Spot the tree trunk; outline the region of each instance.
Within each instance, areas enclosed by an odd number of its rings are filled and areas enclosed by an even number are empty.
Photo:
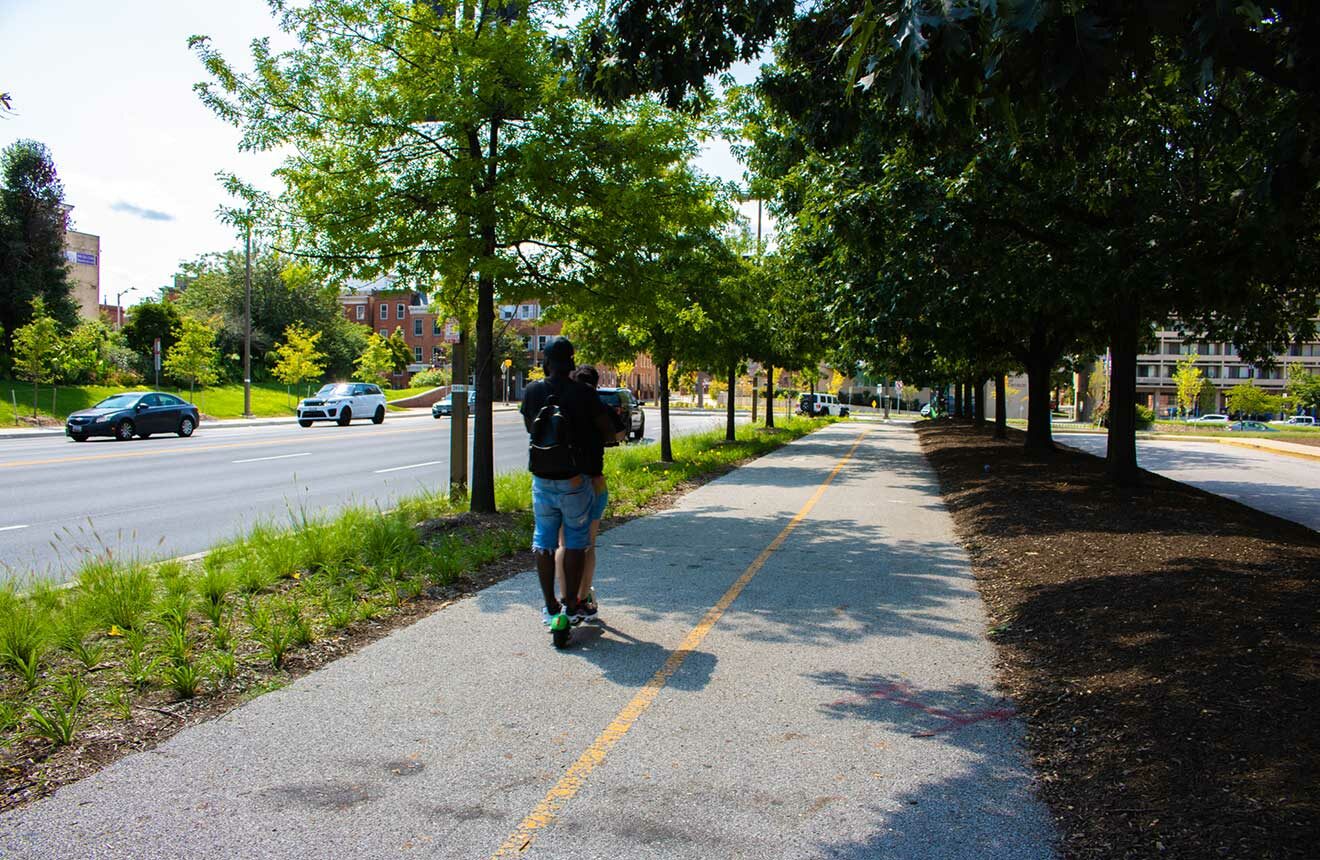
[[[995,429],[994,436],[998,439],[1007,439],[1007,431],[1006,377],[1001,373],[995,376],[996,403],[995,408]]]
[[[1120,486],[1134,486],[1140,481],[1135,438],[1136,373],[1140,321],[1139,310],[1132,301],[1120,301],[1111,332],[1111,373],[1109,387],[1107,473],[1112,482]]]
[[[38,413],[38,403],[39,395],[38,384],[35,380],[33,383],[33,406],[32,419],[36,420]]]
[[[978,428],[984,428],[986,417],[985,388],[988,379],[982,378],[975,383],[973,388],[974,402],[974,417],[975,423]]]
[[[758,374],[752,374],[750,387],[751,391],[751,422],[754,427],[757,421],[758,382],[757,379]]]
[[[661,447],[661,461],[666,462],[673,462],[670,427],[670,386],[669,375],[670,357],[667,353],[662,355],[657,349],[656,362],[658,371],[661,423],[660,443]]]
[[[1028,375],[1028,418],[1027,437],[1025,447],[1028,452],[1045,453],[1053,450],[1053,445],[1050,420],[1050,377],[1055,358],[1043,345],[1044,338],[1043,333],[1033,333],[1026,364]]]
[[[735,422],[735,397],[737,373],[737,364],[731,364],[728,371],[728,389],[726,421],[726,441],[736,441]]]
[[[773,365],[767,365],[766,401],[765,410],[765,428],[774,428],[774,410],[773,406],[774,400],[774,378],[775,374]]]
[[[964,408],[963,385],[960,381],[954,384],[954,401],[953,416],[956,418],[964,418]]]
[[[479,513],[494,513],[496,509],[494,483],[492,386],[494,362],[494,302],[495,280],[490,266],[481,266],[478,282],[477,311],[476,323],[477,329],[476,388],[470,510]],[[498,251],[493,197],[498,181],[498,172],[501,120],[497,114],[491,117],[484,164],[485,172],[479,192],[481,218],[482,262],[494,262]]]

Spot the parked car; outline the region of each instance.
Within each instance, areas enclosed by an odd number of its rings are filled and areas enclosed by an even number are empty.
[[[370,418],[374,424],[383,423],[386,411],[386,398],[378,385],[364,383],[331,383],[323,386],[312,397],[301,400],[297,408],[297,417],[300,427],[310,427],[315,421],[335,421],[341,426],[346,426],[355,418]]]
[[[1262,421],[1247,420],[1230,423],[1227,429],[1231,431],[1274,432],[1278,432],[1277,428],[1272,427]]]
[[[919,411],[920,417],[930,417],[931,411],[931,407],[930,403],[925,403],[927,404],[922,405]]]
[[[1290,426],[1300,426],[1313,427],[1317,425],[1317,421],[1315,417],[1304,415],[1296,415],[1285,419],[1281,419],[1272,423]]]
[[[1229,416],[1225,414],[1208,414],[1193,418],[1188,419],[1186,423],[1213,424],[1225,424],[1229,423]]]
[[[798,410],[800,414],[816,416],[836,414],[846,418],[850,413],[850,409],[847,403],[841,403],[835,395],[827,394],[813,394],[808,393],[800,395]]]
[[[135,435],[144,439],[158,433],[174,433],[181,437],[191,437],[199,423],[199,411],[195,406],[173,395],[160,392],[127,392],[113,395],[101,401],[91,408],[71,413],[66,421],[66,435],[79,443],[93,436],[110,436],[122,441],[130,440]]]
[[[437,419],[443,416],[452,416],[453,409],[452,400],[452,394],[449,394],[432,405],[432,416]],[[475,400],[476,396],[475,391],[468,392],[468,415],[471,415],[475,406]]]
[[[597,394],[602,403],[619,414],[628,430],[628,438],[634,442],[643,439],[645,424],[645,415],[641,402],[637,400],[628,388],[597,388]]]

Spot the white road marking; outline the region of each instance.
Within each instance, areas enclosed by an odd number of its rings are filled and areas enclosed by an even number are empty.
[[[28,528],[30,526],[25,524],[15,525],[0,527],[0,532],[10,531],[24,529]]]
[[[299,453],[264,457],[235,460],[231,462],[236,464],[265,461],[282,459],[306,456],[310,456],[312,452]]]
[[[380,474],[392,472],[441,464],[448,461],[428,461],[421,463],[376,470],[372,473],[376,474]]]

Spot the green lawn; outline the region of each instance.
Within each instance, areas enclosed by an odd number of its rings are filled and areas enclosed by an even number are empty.
[[[88,408],[110,395],[128,390],[152,390],[150,386],[110,386],[92,385],[51,387],[47,385],[38,387],[37,409],[38,415],[63,421],[72,412]],[[196,403],[203,414],[215,418],[240,418],[243,413],[243,387],[239,382],[198,389],[190,396],[188,389],[166,385],[156,390],[169,392]],[[258,417],[293,416],[298,398],[316,389],[317,383],[296,387],[289,392],[281,383],[254,383],[252,387],[252,413]],[[14,406],[16,400],[19,416],[31,416],[33,409],[33,386],[20,382],[0,381],[0,428],[16,426]],[[429,391],[430,387],[384,391],[388,400],[395,400]]]

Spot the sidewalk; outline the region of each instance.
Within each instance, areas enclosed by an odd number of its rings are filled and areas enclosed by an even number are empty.
[[[531,572],[509,579],[211,723],[185,731],[155,750],[135,755],[32,806],[0,816],[0,846],[12,858],[259,857],[279,858],[491,857],[505,844],[510,855],[535,857],[796,858],[1050,858],[1053,833],[1047,812],[1034,797],[1019,724],[992,684],[993,655],[967,562],[910,427],[833,425],[693,492],[667,511],[615,528],[601,538],[598,588],[606,629],[579,628],[571,651],[555,652],[538,620],[539,592]]]

